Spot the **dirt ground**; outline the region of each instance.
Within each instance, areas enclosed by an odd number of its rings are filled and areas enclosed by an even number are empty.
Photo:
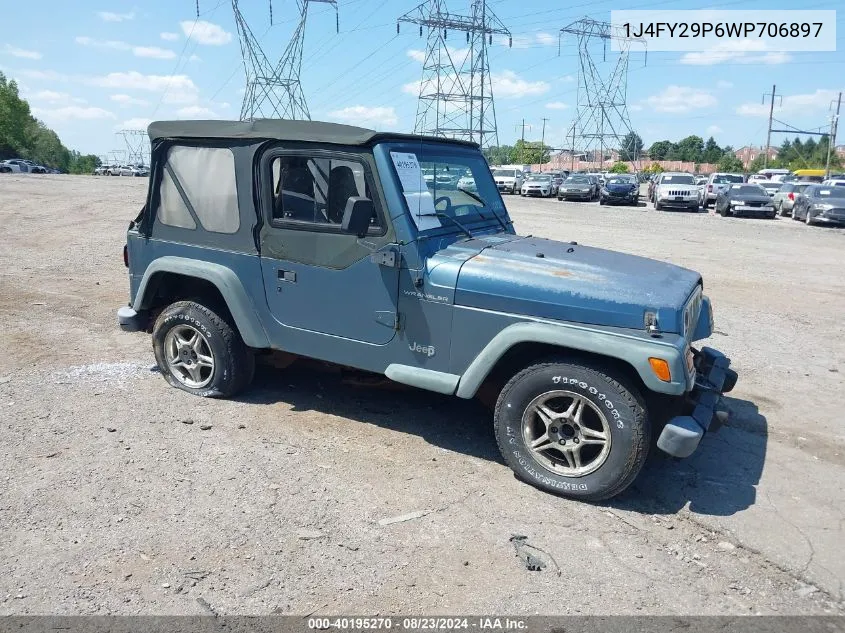
[[[489,413],[477,404],[412,390],[374,390],[346,384],[335,374],[303,368],[259,368],[254,386],[236,401],[201,400],[169,387],[156,372],[148,335],[122,333],[114,312],[128,297],[121,252],[126,226],[144,201],[145,179],[1,175],[0,180],[0,442],[0,614],[409,613],[596,614],[797,614],[844,613],[845,434],[840,406],[845,372],[845,231],[807,226],[787,219],[767,221],[508,197],[506,201],[519,231],[659,258],[701,271],[716,311],[716,333],[708,343],[730,355],[741,379],[728,401],[734,416],[727,427],[707,437],[696,456],[679,462],[654,454],[634,486],[613,501],[595,506],[546,495],[516,480],[497,454]],[[527,571],[509,539],[524,534],[548,565],[543,571]]]

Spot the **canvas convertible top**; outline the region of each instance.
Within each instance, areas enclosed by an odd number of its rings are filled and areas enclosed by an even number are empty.
[[[292,141],[365,146],[386,140],[441,142],[457,143],[474,148],[479,146],[473,142],[410,134],[376,132],[369,129],[335,123],[311,121],[266,119],[250,121],[200,120],[157,121],[150,124],[148,131],[151,141],[168,138],[241,138],[274,139]]]

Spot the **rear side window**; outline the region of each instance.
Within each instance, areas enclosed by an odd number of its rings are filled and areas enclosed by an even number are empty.
[[[234,156],[230,149],[183,146],[176,145],[169,149],[160,187],[160,202],[157,217],[164,224],[181,228],[196,229],[196,219],[206,231],[228,234],[236,233],[240,226],[240,215],[238,206]]]

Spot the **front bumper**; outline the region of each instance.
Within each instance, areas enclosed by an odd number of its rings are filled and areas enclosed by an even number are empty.
[[[593,195],[592,191],[560,191],[557,196],[564,199],[574,198],[583,199],[590,199]]]
[[[552,194],[549,189],[536,189],[532,188],[523,190],[523,195],[528,196],[534,196],[547,197]]]
[[[148,316],[143,310],[141,313],[137,312],[132,308],[128,306],[123,306],[117,310],[118,323],[121,329],[128,332],[136,332],[145,330],[148,323]]]
[[[675,416],[666,424],[657,442],[658,448],[675,457],[682,458],[690,456],[697,448],[702,438],[717,416],[722,394],[732,390],[737,380],[737,373],[729,367],[730,359],[715,349],[704,347],[699,351],[693,350],[696,373],[695,387],[687,396],[685,406],[688,414]]]
[[[509,191],[508,192],[518,191],[520,187],[517,187],[515,182],[504,183],[497,183],[497,189],[501,192]]]
[[[637,192],[623,193],[612,192],[602,193],[602,198],[605,202],[610,204],[617,203],[626,203],[628,204],[637,202],[639,197],[638,190]]]
[[[698,198],[686,197],[686,196],[681,200],[676,200],[675,197],[669,196],[671,197],[658,197],[656,201],[663,206],[668,207],[674,207],[691,209],[692,208],[698,208],[699,204]]]

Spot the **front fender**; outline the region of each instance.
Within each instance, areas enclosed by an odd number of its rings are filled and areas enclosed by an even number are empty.
[[[149,283],[156,273],[173,273],[205,280],[215,285],[224,299],[244,342],[249,346],[255,348],[270,348],[268,336],[261,325],[261,321],[240,280],[233,270],[220,264],[173,256],[163,256],[152,261],[145,271],[132,304],[136,310],[149,309],[153,299],[153,293]]]
[[[654,392],[672,395],[681,395],[692,388],[695,376],[687,373],[685,359],[686,341],[678,335],[665,334],[656,339],[646,333],[618,328],[594,328],[580,324],[540,322],[521,322],[509,326],[500,331],[475,358],[460,378],[456,394],[463,398],[472,398],[491,370],[508,350],[521,343],[541,343],[600,355],[624,361],[633,367],[647,388]],[[672,378],[671,382],[661,381],[653,372],[648,361],[648,357],[657,357],[668,361]]]

